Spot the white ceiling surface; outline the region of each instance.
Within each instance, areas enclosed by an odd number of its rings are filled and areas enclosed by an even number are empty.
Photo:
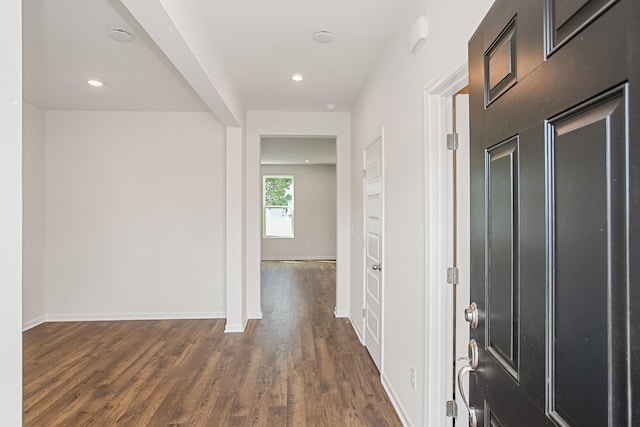
[[[242,99],[247,110],[302,111],[322,111],[325,103],[337,104],[336,111],[349,111],[386,43],[407,9],[411,0],[192,0],[202,18],[207,20],[211,43],[215,43]],[[313,32],[327,30],[335,33],[335,41],[329,44],[320,44],[312,41]],[[289,78],[294,73],[304,74],[304,80],[298,84]]]
[[[190,111],[208,111],[207,107],[133,19],[116,0],[24,0],[23,5],[23,27],[24,99],[46,109],[73,110]],[[128,43],[116,42],[108,36],[107,31],[115,26],[134,33],[134,40]],[[86,83],[87,78],[96,78],[104,81],[104,87],[94,88]]]
[[[323,111],[325,103],[337,104],[336,112],[349,110],[391,34],[406,11],[410,0],[189,0],[190,13],[206,25],[204,35],[219,53],[246,110],[281,111]],[[24,87],[26,100],[49,109],[98,110],[207,110],[205,105],[130,15],[118,0],[24,0]],[[114,26],[132,30],[136,37],[132,43],[118,43],[108,37],[107,30]],[[312,33],[327,29],[335,34],[335,42],[328,44],[318,44],[312,40]],[[96,90],[85,84],[88,77],[104,78],[105,86]],[[294,73],[304,74],[304,81],[295,84],[289,77]]]
[[[261,164],[272,165],[290,165],[307,164],[312,165],[325,164],[336,164],[336,137],[263,137],[261,140]],[[306,164],[305,160],[311,160]]]

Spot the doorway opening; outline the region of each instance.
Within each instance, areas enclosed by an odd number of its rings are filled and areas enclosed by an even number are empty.
[[[261,211],[261,231],[260,260],[263,268],[266,263],[281,262],[330,262],[335,264],[337,247],[337,190],[336,167],[336,137],[314,136],[263,136],[260,141]],[[264,285],[261,273],[261,290]],[[261,291],[261,296],[268,294]]]

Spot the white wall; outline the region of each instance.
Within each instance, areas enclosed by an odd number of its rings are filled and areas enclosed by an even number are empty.
[[[23,302],[23,328],[28,328],[43,322],[45,318],[45,291],[44,260],[45,236],[44,225],[45,221],[44,194],[45,187],[44,178],[45,166],[44,162],[45,138],[45,112],[41,108],[25,102],[23,106],[23,250],[23,284],[22,288]]]
[[[415,426],[428,425],[428,389],[425,385],[425,347],[429,341],[425,329],[425,286],[443,286],[445,275],[443,271],[443,283],[425,283],[425,250],[424,207],[425,199],[423,87],[434,78],[446,73],[465,61],[467,53],[467,42],[491,4],[492,0],[467,1],[461,0],[446,1],[416,0],[387,46],[361,93],[352,114],[352,168],[351,181],[352,221],[353,225],[350,309],[357,328],[362,328],[362,255],[358,242],[363,238],[362,211],[362,149],[379,135],[381,126],[385,128],[385,252],[384,337],[382,377],[406,424]],[[409,52],[408,35],[412,24],[419,15],[427,15],[429,25],[429,38],[415,55]],[[410,380],[411,365],[418,370],[418,387],[413,390]],[[433,426],[444,425],[444,420],[430,421]],[[429,402],[433,405],[441,405],[444,409],[444,402]]]
[[[246,262],[247,308],[250,318],[261,316],[260,294],[261,206],[260,147],[261,136],[335,136],[337,160],[336,171],[336,180],[339,184],[337,191],[337,230],[336,255],[337,261],[336,282],[336,314],[341,317],[347,317],[349,308],[350,248],[349,230],[350,224],[350,155],[351,137],[349,113],[339,113],[269,112],[247,111],[246,146]]]
[[[262,238],[261,258],[265,260],[336,259],[336,169],[335,165],[262,165],[262,175],[294,175],[294,238]]]
[[[48,320],[184,317],[223,317],[225,308],[225,128],[209,113],[98,112],[46,111],[45,179],[46,237],[45,261],[47,294],[46,311]]]
[[[0,291],[0,409],[3,425],[12,426],[20,426],[22,417],[22,308],[21,286],[22,252],[22,160],[21,156],[22,138],[22,92],[21,0],[7,0],[2,3],[0,18],[0,53],[3,63],[0,69],[0,197],[2,201],[0,212]]]

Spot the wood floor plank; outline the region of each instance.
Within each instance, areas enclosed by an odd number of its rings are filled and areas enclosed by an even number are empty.
[[[179,320],[46,323],[24,333],[23,420],[25,426],[168,426],[383,426],[401,426],[400,422],[381,385],[378,371],[347,320],[335,318],[335,262],[264,262],[262,268],[262,293],[263,319],[249,321],[243,334],[224,334],[225,320]]]
[[[306,424],[307,417],[306,410],[305,395],[309,393],[304,386],[304,373],[299,367],[293,369],[288,379],[288,387],[287,406],[288,410],[287,415],[287,425],[294,426],[301,426]]]

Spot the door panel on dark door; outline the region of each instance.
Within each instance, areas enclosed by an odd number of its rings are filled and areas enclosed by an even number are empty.
[[[571,1],[561,0],[545,0],[546,6],[545,25],[547,29],[547,39],[549,42],[547,54],[551,53],[562,44],[577,34],[591,22],[595,19],[617,0],[575,0]]]
[[[578,107],[549,122],[549,139],[551,196],[553,205],[551,236],[552,271],[549,307],[552,308],[550,365],[551,373],[551,410],[554,416],[572,425],[608,425],[610,411],[612,416],[625,409],[627,400],[626,365],[627,340],[626,335],[627,300],[625,215],[627,203],[625,192],[627,153],[625,91],[621,88]],[[615,403],[618,408],[608,408]],[[621,425],[619,420],[612,425]]]
[[[487,106],[501,95],[510,89],[517,81],[517,56],[516,29],[516,21],[515,17],[501,33],[489,48],[485,56],[485,96]]]
[[[517,186],[518,164],[518,138],[514,137],[507,141],[487,150],[487,206],[489,210],[487,214],[487,260],[488,266],[487,288],[486,325],[488,338],[487,349],[500,364],[517,379],[519,330],[518,325],[518,292],[516,256],[517,248]]]
[[[640,423],[638,404],[634,405],[640,387],[637,360],[640,316],[635,308],[640,302],[638,267],[631,260],[640,258],[640,190],[639,108],[640,50],[636,27],[640,12],[637,0],[497,0],[469,43],[471,154],[471,299],[477,303],[481,315],[478,327],[470,332],[480,347],[479,367],[469,375],[471,405],[478,410],[479,425],[504,426],[626,426]]]

